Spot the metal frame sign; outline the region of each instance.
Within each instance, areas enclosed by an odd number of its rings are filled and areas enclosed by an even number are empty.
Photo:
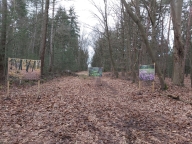
[[[89,70],[89,76],[101,77],[102,75],[102,67],[90,67]]]
[[[139,79],[143,81],[154,81],[155,77],[155,64],[151,64],[153,65],[140,65],[139,70]]]
[[[18,58],[8,58],[8,79],[16,79],[33,80],[39,80],[41,75],[41,60],[22,59]]]

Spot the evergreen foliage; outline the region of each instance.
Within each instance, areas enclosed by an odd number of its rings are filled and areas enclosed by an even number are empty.
[[[43,13],[45,7],[41,0],[29,0],[25,1],[21,0],[10,1],[7,11],[4,12],[7,14],[7,19],[4,23],[7,25],[6,32],[6,37],[5,52],[0,57],[4,56],[2,63],[6,66],[8,57],[28,59],[39,59],[40,55],[40,46],[42,38],[41,33],[42,29]],[[67,12],[64,8],[60,7],[59,9],[56,9],[54,19],[53,28],[53,68],[52,72],[62,72],[66,70],[76,71],[81,70],[87,70],[88,51],[86,47],[80,48],[79,43],[80,43],[79,34],[80,36],[80,31],[78,23],[78,18],[76,14],[75,10],[72,6]],[[52,18],[49,16],[48,20],[48,24],[46,38],[45,62],[44,69],[44,74],[48,73],[49,58],[50,52],[49,45],[50,47],[51,23]],[[3,22],[1,17],[0,22],[0,32],[2,35],[2,22]],[[0,12],[2,15],[2,8]]]

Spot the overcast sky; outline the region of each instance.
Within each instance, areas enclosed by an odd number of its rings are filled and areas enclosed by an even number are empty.
[[[75,11],[78,16],[78,20],[82,31],[82,27],[86,27],[86,31],[92,31],[89,29],[87,29],[88,25],[92,26],[96,25],[97,21],[93,16],[92,17],[91,11],[94,11],[95,8],[94,7],[89,1],[90,0],[69,0],[71,1],[67,0],[58,0],[58,5],[60,5],[66,8],[68,10],[72,5],[75,9]],[[96,0],[98,4],[99,3],[101,2],[98,2],[103,0],[101,0]]]

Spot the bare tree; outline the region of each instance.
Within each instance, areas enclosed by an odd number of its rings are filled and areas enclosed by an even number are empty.
[[[108,48],[110,56],[111,63],[112,67],[113,70],[112,70],[115,75],[116,79],[118,77],[118,73],[115,62],[113,57],[113,53],[112,46],[110,38],[110,34],[108,22],[108,15],[107,13],[108,9],[107,5],[108,6],[107,0],[103,0],[104,4],[104,13],[93,1],[93,0],[91,1],[92,3],[99,12],[101,14],[102,18],[101,20],[101,17],[100,19],[98,15],[94,14],[97,18],[99,18],[100,22],[102,22],[103,27],[105,31],[105,36],[107,40],[108,44]]]
[[[144,42],[146,46],[146,48],[151,58],[153,63],[156,63],[156,70],[161,84],[161,89],[166,89],[166,85],[164,80],[160,69],[158,64],[156,62],[156,59],[153,52],[148,40],[147,36],[145,32],[144,27],[141,23],[139,19],[132,11],[130,7],[125,0],[121,0],[125,7],[127,12],[129,15],[137,25],[139,29]]]

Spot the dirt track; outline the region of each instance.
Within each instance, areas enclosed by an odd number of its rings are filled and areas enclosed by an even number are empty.
[[[5,95],[2,95],[0,101],[0,143],[21,143],[40,144],[44,142],[46,144],[60,143],[73,144],[95,144],[123,144],[130,143],[139,144],[144,143],[159,144],[166,143],[170,144],[174,143],[183,144],[188,144],[192,143],[192,106],[183,102],[174,100],[166,96],[167,93],[179,94],[183,99],[190,100],[189,94],[190,90],[186,87],[179,89],[176,87],[171,85],[169,86],[170,90],[165,92],[160,91],[158,81],[155,85],[155,92],[152,94],[150,86],[144,86],[140,93],[139,93],[137,84],[133,84],[129,81],[117,79],[113,79],[103,76],[100,81],[96,79],[81,75],[80,77],[67,77],[57,78],[41,85],[40,99],[37,98],[37,85],[25,88],[11,87],[10,92],[10,97],[6,99]]]

